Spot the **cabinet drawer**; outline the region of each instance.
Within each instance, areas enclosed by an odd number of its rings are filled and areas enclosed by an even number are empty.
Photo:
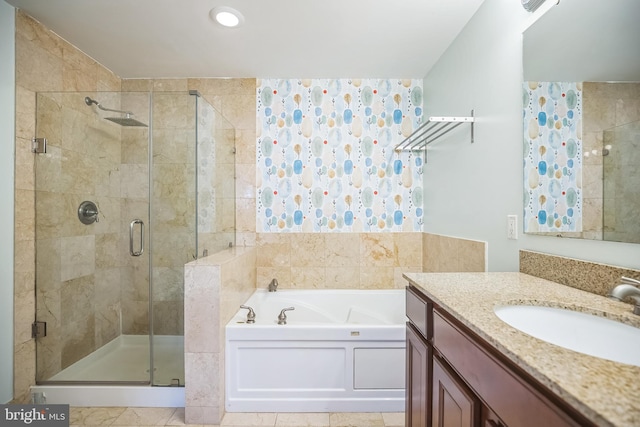
[[[561,409],[518,376],[512,369],[480,347],[458,326],[441,315],[438,310],[434,310],[433,317],[433,344],[436,351],[440,353],[466,382],[499,417],[507,426],[529,426],[533,427],[546,426],[579,426],[580,424],[573,420]]]
[[[431,323],[429,320],[433,310],[431,302],[426,300],[418,291],[411,287],[406,287],[406,315],[410,321],[416,328],[427,340],[431,340],[433,333],[433,328]]]

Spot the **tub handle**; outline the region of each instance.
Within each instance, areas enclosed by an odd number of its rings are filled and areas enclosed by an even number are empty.
[[[278,316],[278,325],[285,325],[286,323],[287,317],[285,313],[287,311],[295,310],[295,307],[288,307],[290,308],[285,308],[281,310],[280,314]]]
[[[250,324],[255,323],[255,313],[253,309],[249,306],[241,305],[240,308],[242,309],[246,309],[250,310],[248,311],[246,323]]]

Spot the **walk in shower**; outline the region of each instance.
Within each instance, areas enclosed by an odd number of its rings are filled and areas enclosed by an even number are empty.
[[[603,130],[603,219],[604,240],[634,243],[640,243],[640,225],[637,214],[640,209],[640,119],[626,124]]]
[[[183,302],[184,288],[183,265],[193,260],[235,244],[234,174],[235,131],[232,125],[196,92],[113,92],[37,93],[36,118],[37,138],[46,138],[46,151],[43,143],[34,144],[35,157],[36,253],[36,380],[38,384],[77,384],[184,386]]]

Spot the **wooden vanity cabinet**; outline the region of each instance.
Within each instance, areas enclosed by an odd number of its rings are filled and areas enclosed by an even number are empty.
[[[431,426],[429,417],[431,416],[430,412],[431,390],[430,386],[431,370],[431,348],[416,329],[408,322],[406,334],[406,379],[405,383],[406,391],[405,425],[417,427],[427,427]]]
[[[569,406],[454,317],[410,285],[407,289],[407,382],[406,427],[440,427],[444,426],[485,427],[537,427],[596,426]],[[418,328],[413,320],[423,322]]]
[[[431,388],[432,366],[432,347],[429,341],[432,337],[432,304],[418,294],[411,288],[407,288],[406,297],[406,314],[409,320],[406,330],[406,385],[405,426],[426,427],[431,427]]]
[[[461,427],[473,427],[477,426],[480,413],[480,401],[475,395],[448,366],[446,362],[436,356],[433,359],[432,396],[432,426]]]

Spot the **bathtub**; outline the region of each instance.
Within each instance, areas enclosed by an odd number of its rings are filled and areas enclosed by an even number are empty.
[[[225,327],[225,410],[230,412],[404,412],[405,392],[405,290],[281,290],[269,293],[265,290],[258,290],[244,303],[255,311],[255,323],[247,323],[248,310],[240,309]],[[295,310],[286,312],[287,325],[278,325],[278,315],[282,309],[295,306]]]

